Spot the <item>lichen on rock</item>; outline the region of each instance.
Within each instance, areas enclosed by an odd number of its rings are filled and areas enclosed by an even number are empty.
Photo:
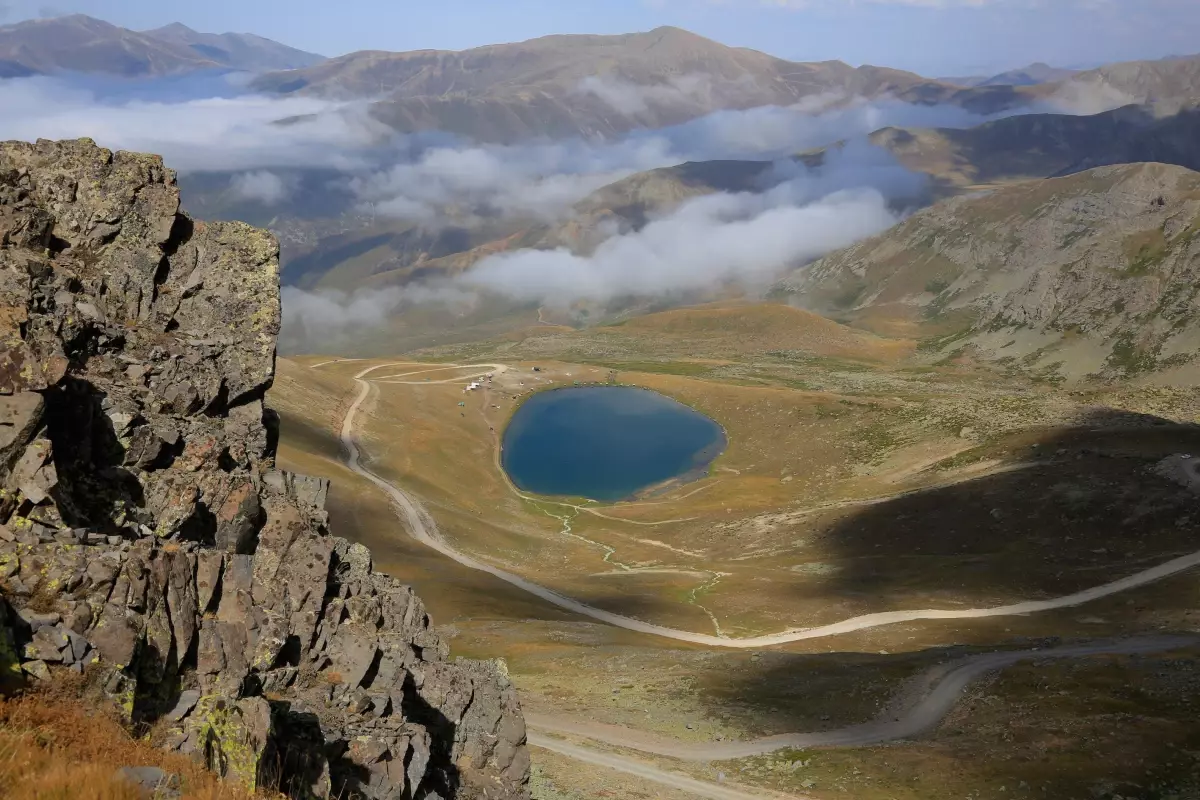
[[[72,142],[0,143],[0,591],[0,671],[5,679],[53,680],[58,670],[88,671],[135,726],[158,722],[166,746],[193,754],[223,775],[249,786],[276,785],[294,797],[431,798],[527,798],[529,762],[518,698],[506,675],[492,664],[448,660],[448,650],[413,590],[374,570],[367,549],[330,535],[324,505],[328,482],[276,471],[264,399],[274,375],[275,343],[280,325],[278,247],[271,235],[241,224],[196,222],[180,212],[175,176],[158,157],[105,151],[87,139]]]

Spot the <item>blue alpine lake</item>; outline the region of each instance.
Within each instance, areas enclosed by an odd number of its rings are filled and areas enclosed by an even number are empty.
[[[640,491],[672,479],[698,477],[727,446],[724,431],[716,422],[679,402],[649,390],[627,387],[606,386],[558,389],[535,394],[517,410],[503,436],[502,465],[512,480],[523,491],[544,495],[574,496],[609,502],[629,498]]]

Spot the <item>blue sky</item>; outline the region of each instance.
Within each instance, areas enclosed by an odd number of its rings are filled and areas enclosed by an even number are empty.
[[[187,0],[0,0],[1,23],[47,14],[82,12],[139,30],[178,20],[201,31],[249,31],[330,56],[361,49],[460,49],[491,43],[522,40],[552,33],[623,33],[673,24],[732,45],[751,47],[796,60],[840,59],[854,64],[871,63],[909,69],[932,75],[955,75],[994,72],[1039,60],[1062,66],[1190,53],[1200,50],[1200,0],[508,0],[339,0]]]

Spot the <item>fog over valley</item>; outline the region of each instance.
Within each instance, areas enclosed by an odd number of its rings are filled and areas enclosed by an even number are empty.
[[[87,75],[39,76],[0,82],[0,104],[14,112],[0,120],[0,138],[24,139],[90,137],[107,147],[160,153],[181,174],[185,206],[209,217],[245,218],[280,232],[284,244],[285,346],[302,349],[382,321],[403,303],[469,303],[480,292],[566,309],[577,300],[608,302],[625,297],[672,297],[730,285],[758,293],[783,271],[891,226],[920,196],[927,176],[907,170],[864,137],[883,128],[968,128],[1016,114],[1099,112],[1128,100],[1112,90],[1077,87],[1004,111],[981,115],[952,104],[922,105],[883,96],[869,99],[829,90],[790,105],[718,110],[666,128],[636,130],[612,137],[535,138],[503,145],[433,131],[398,132],[376,118],[373,97],[337,101],[309,95],[270,95],[252,91],[247,73],[210,74],[136,80]],[[314,221],[333,236],[405,226],[430,232],[490,230],[511,235],[526,226],[566,225],[580,216],[578,204],[602,188],[644,172],[694,161],[772,162],[736,192],[707,186],[704,197],[666,197],[648,202],[636,221],[615,215],[583,221],[590,244],[583,251],[567,242],[527,249],[507,245],[460,268],[374,288],[325,284],[289,269],[293,257],[314,249],[310,234],[293,239],[293,231]],[[708,79],[698,72],[648,86],[606,76],[585,78],[573,89],[626,114],[704,94]],[[795,155],[836,144],[826,164],[796,161]]]

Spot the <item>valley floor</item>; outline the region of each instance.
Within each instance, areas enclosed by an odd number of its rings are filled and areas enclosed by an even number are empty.
[[[283,414],[282,466],[335,479],[330,503],[335,529],[372,547],[380,566],[416,587],[460,655],[506,659],[540,743],[561,752],[540,757],[537,784],[542,797],[663,796],[662,774],[646,777],[648,768],[702,782],[684,790],[692,796],[836,796],[852,788],[856,797],[1102,797],[1150,784],[1186,792],[1193,767],[1189,697],[1200,649],[1192,638],[1170,638],[1195,629],[1194,495],[1158,465],[1171,454],[1200,451],[1194,402],[1188,392],[1151,388],[1069,390],[962,368],[914,366],[894,344],[854,356],[748,351],[650,359],[633,333],[573,333],[547,327],[521,340],[418,355],[419,361],[283,360],[271,402]],[[523,395],[551,386],[613,381],[655,389],[708,413],[729,431],[730,446],[705,479],[634,502],[602,507],[583,500],[526,497],[508,483],[498,463],[500,431]],[[1026,713],[1060,676],[1043,727]],[[1103,742],[1117,718],[1130,750],[1115,757]],[[1116,704],[1111,689],[1123,677],[1140,700]],[[493,374],[484,391],[463,393],[466,381]],[[987,752],[968,769],[946,759]],[[563,756],[582,749],[593,755],[587,767]],[[617,778],[612,760],[641,765]]]

